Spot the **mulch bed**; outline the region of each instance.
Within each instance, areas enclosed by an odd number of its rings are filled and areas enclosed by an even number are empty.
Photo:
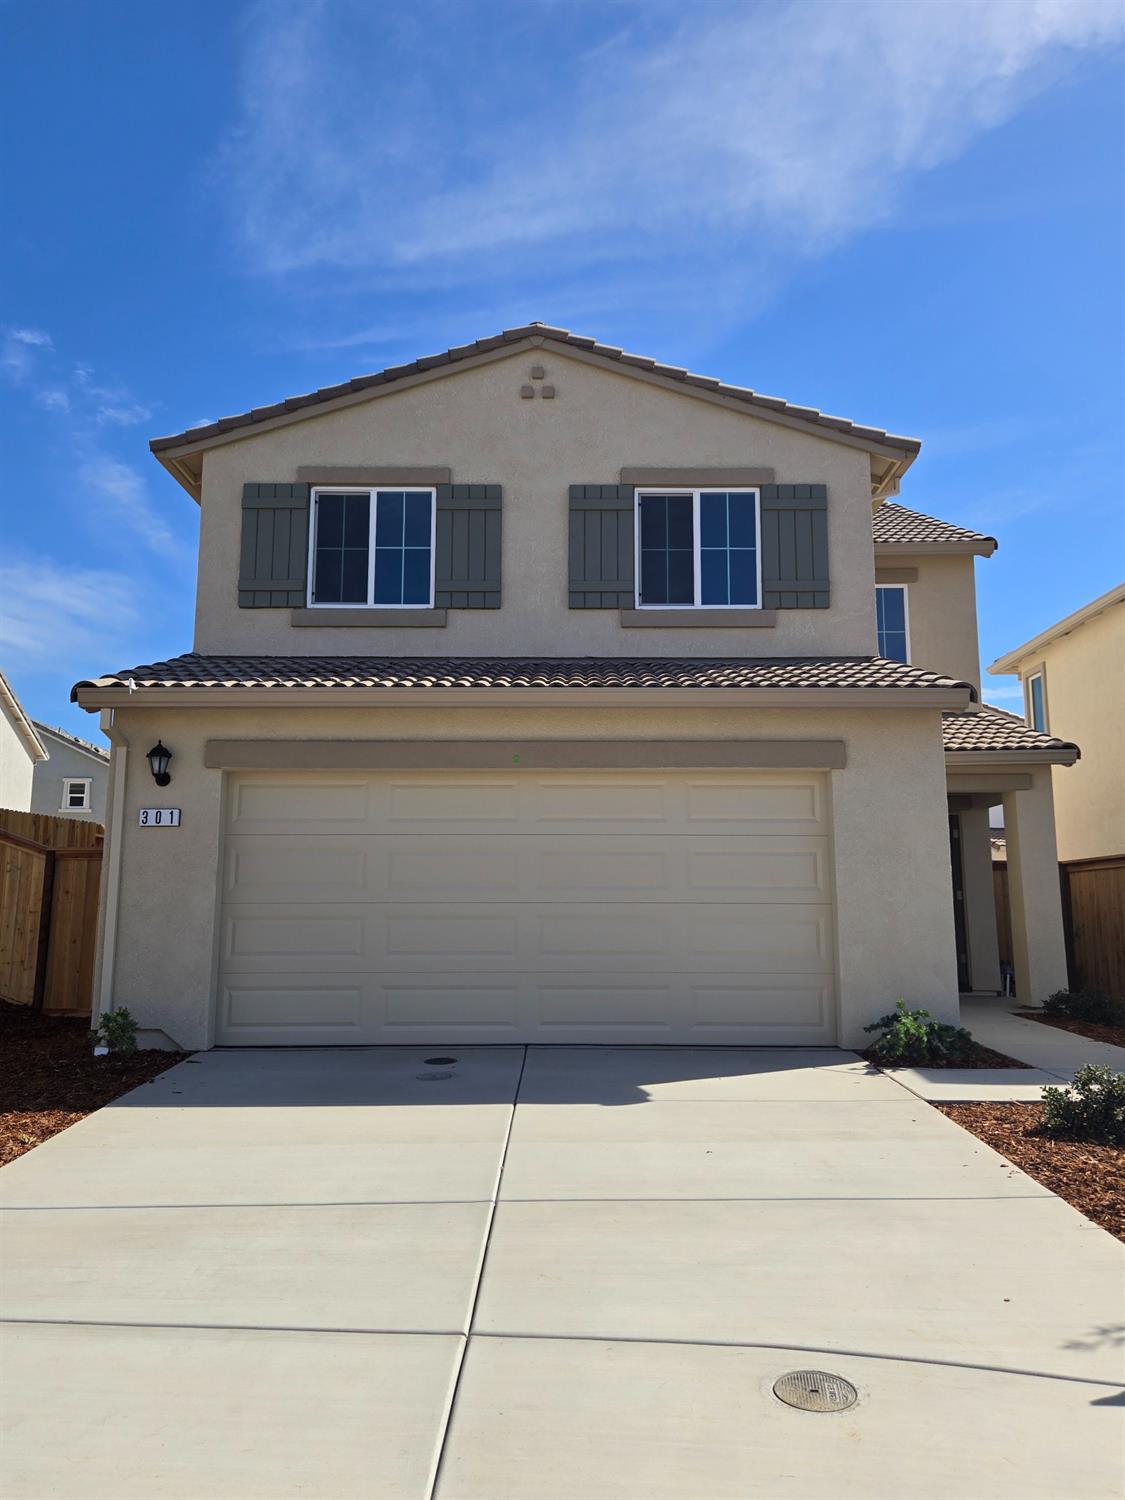
[[[88,1018],[46,1017],[27,1008],[0,1001],[0,1165],[6,1164],[114,1099],[154,1077],[181,1060],[185,1054],[155,1050],[94,1058]]]
[[[1003,1068],[1028,1069],[1031,1065],[1008,1056],[980,1044],[974,1043],[973,1051],[955,1060],[941,1061],[932,1061],[922,1064],[894,1064],[882,1061],[868,1050],[859,1054],[871,1064],[884,1070],[891,1071],[898,1067],[954,1068],[965,1069]]]
[[[1125,1047],[1125,1025],[1091,1022],[1072,1019],[1068,1017],[1049,1016],[1037,1011],[1021,1011],[1016,1013],[1020,1018],[1032,1020],[1079,1035],[1089,1039],[1118,1046]]]
[[[953,1103],[934,1106],[1114,1236],[1125,1242],[1125,1147],[1108,1144],[1061,1140],[1033,1134],[1042,1119],[1042,1105],[1027,1103]]]

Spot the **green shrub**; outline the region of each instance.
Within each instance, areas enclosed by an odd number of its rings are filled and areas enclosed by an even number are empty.
[[[1125,1022],[1125,1003],[1092,987],[1073,991],[1061,990],[1048,997],[1043,1006],[1044,1012],[1048,1015],[1091,1023],[1112,1024]]]
[[[1105,1066],[1087,1065],[1078,1071],[1071,1086],[1045,1088],[1043,1092],[1044,1117],[1040,1129],[1042,1134],[1058,1138],[1104,1142],[1125,1145],[1125,1072],[1116,1072]]]
[[[100,1044],[109,1048],[111,1052],[131,1053],[137,1050],[137,1021],[124,1006],[104,1013],[100,1018],[96,1033]]]
[[[904,1000],[900,999],[894,1012],[884,1016],[865,1028],[866,1032],[882,1032],[868,1049],[867,1054],[873,1061],[889,1065],[917,1066],[928,1064],[945,1064],[971,1060],[978,1052],[978,1045],[966,1029],[933,1020],[927,1009],[909,1010]]]

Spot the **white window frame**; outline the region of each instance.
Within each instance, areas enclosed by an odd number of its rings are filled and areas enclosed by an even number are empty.
[[[1028,727],[1040,733],[1049,734],[1048,723],[1048,712],[1045,673],[1044,668],[1040,667],[1026,677],[1025,696],[1025,721]],[[1033,703],[1033,689],[1032,685],[1037,679],[1040,683],[1040,691],[1043,721],[1041,726],[1036,726],[1034,722]]]
[[[91,810],[91,794],[92,778],[63,778],[62,789],[62,803],[60,811],[64,813]],[[83,801],[81,805],[74,805],[69,802],[70,790],[75,787],[81,787],[83,795]]]
[[[696,609],[735,610],[762,609],[762,549],[760,488],[753,486],[727,486],[709,485],[698,488],[646,486],[635,491],[634,504],[634,601],[636,609],[665,610],[692,610]],[[753,495],[755,510],[757,604],[705,604],[701,602],[701,563],[700,496],[704,493],[739,494]],[[641,603],[641,553],[640,522],[641,502],[644,497],[677,496],[692,496],[693,552],[693,603]]]
[[[309,537],[306,600],[307,608],[328,610],[353,609],[403,610],[434,609],[436,565],[436,488],[432,486],[409,484],[397,486],[386,484],[378,486],[313,486],[310,498]],[[390,493],[429,494],[431,505],[429,596],[427,603],[387,603],[374,601],[375,562],[375,530],[378,495]],[[366,602],[321,602],[314,599],[316,544],[320,496],[333,494],[352,495],[368,495],[369,519],[367,597]]]
[[[912,664],[912,646],[910,624],[910,609],[909,586],[905,584],[880,584],[876,583],[876,594],[883,590],[899,590],[903,593],[904,609],[904,623],[907,657],[906,664]],[[877,635],[878,633],[878,619],[877,621]]]

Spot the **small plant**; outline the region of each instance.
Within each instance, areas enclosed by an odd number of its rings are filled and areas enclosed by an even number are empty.
[[[1125,1021],[1125,1003],[1093,987],[1071,991],[1061,990],[1050,995],[1044,1003],[1043,1010],[1047,1015],[1090,1023],[1109,1024],[1120,1024]]]
[[[99,1020],[96,1033],[99,1043],[111,1052],[131,1053],[137,1050],[137,1022],[128,1009],[123,1006],[103,1013]]]
[[[904,1000],[900,998],[895,1010],[866,1027],[864,1031],[883,1033],[868,1047],[867,1056],[874,1062],[887,1065],[914,1066],[929,1064],[945,1064],[972,1060],[980,1049],[966,1029],[933,1020],[926,1009],[909,1010]]]
[[[1072,1084],[1062,1087],[1046,1087],[1043,1091],[1044,1114],[1039,1133],[1056,1138],[1105,1142],[1125,1146],[1125,1072],[1116,1072],[1105,1066],[1087,1065],[1076,1073]]]

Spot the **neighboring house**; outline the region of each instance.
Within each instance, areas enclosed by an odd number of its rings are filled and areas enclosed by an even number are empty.
[[[1026,723],[1036,730],[1076,741],[1083,747],[1081,764],[1056,778],[1054,793],[1059,860],[1067,861],[1125,857],[1125,586],[1124,582],[991,663],[990,674],[1016,674],[1023,687]]]
[[[99,1006],[122,1005],[180,1045],[547,1042],[864,1045],[863,1027],[901,997],[955,1021],[960,988],[999,985],[987,809],[1003,800],[1011,847],[1015,963],[1021,996],[1036,1000],[1066,982],[1050,772],[1078,750],[979,703],[973,564],[993,540],[889,504],[920,443],[655,362],[538,323],[153,442],[156,457],[202,507],[194,652],[77,684],[75,700],[101,717],[113,749]],[[168,786],[155,787],[147,755],[169,749]]]
[[[36,765],[46,759],[48,752],[4,675],[0,671],[0,809],[27,811],[31,809],[33,780]]]
[[[48,759],[37,764],[34,774],[31,808],[34,812],[71,817],[104,824],[108,781],[109,755],[107,750],[61,730],[35,721],[34,726],[48,753]]]

